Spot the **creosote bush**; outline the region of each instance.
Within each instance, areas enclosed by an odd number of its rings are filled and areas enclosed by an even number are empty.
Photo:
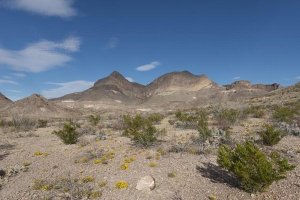
[[[96,115],[90,115],[89,117],[89,121],[93,126],[97,126],[99,123],[101,119],[100,116]]]
[[[162,114],[158,113],[154,113],[150,114],[148,117],[147,115],[148,121],[149,119],[152,123],[157,124],[163,120],[164,116]]]
[[[275,128],[274,126],[270,125],[265,125],[265,127],[263,131],[259,132],[260,137],[261,137],[264,144],[270,146],[272,146],[276,144],[281,140],[284,135],[281,131]]]
[[[233,149],[225,145],[220,146],[218,153],[218,157],[217,161],[220,166],[226,169],[237,177],[240,182],[242,188],[246,191],[251,193],[264,191],[275,181],[285,178],[286,172],[291,170],[295,168],[295,166],[289,164],[287,159],[281,157],[278,153],[274,152],[269,155],[266,154],[257,147],[254,143],[250,142],[246,142],[242,144],[239,144]]]
[[[225,130],[227,130],[233,125],[236,123],[239,117],[240,113],[238,110],[232,109],[221,109],[215,114],[215,118],[217,123],[218,128]]]
[[[279,122],[287,122],[287,123],[291,122],[296,113],[297,112],[293,109],[287,106],[278,106],[276,107],[275,108],[273,114],[273,119],[274,119]]]
[[[63,127],[64,128],[58,131],[53,131],[53,134],[57,135],[65,144],[73,144],[77,143],[79,135],[76,130],[77,126],[76,124],[72,122],[67,122],[69,123],[64,123]]]
[[[159,132],[158,131],[153,124],[149,119],[140,115],[137,115],[133,117],[132,117],[128,115],[123,117],[123,122],[125,127],[124,134],[126,136],[130,137],[137,145],[141,145],[145,147],[152,145],[153,143],[157,141],[157,136],[155,135]]]
[[[206,111],[204,110],[199,110],[198,112],[197,110],[196,117],[197,121],[197,125],[199,136],[202,141],[206,141],[212,135],[211,131],[208,126],[208,115]]]

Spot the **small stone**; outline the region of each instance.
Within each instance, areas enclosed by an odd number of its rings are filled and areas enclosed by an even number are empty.
[[[154,189],[155,187],[155,181],[153,177],[149,176],[146,176],[142,178],[138,181],[136,188],[137,190],[141,190],[150,191]]]

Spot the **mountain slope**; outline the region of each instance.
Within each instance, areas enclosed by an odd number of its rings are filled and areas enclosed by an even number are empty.
[[[3,110],[3,113],[7,115],[25,115],[33,117],[64,117],[71,116],[76,112],[69,109],[60,106],[53,102],[49,101],[45,98],[37,94],[33,94],[33,95],[17,101],[8,106],[7,108]]]
[[[13,102],[1,93],[0,94],[0,110],[1,110],[5,108],[11,104],[13,103]]]
[[[54,100],[60,100],[65,101],[63,100],[86,101],[120,101],[126,103],[136,103],[144,98],[144,86],[140,84],[130,82],[123,76],[118,72],[114,72],[107,77],[106,77],[95,82],[94,86],[89,89],[82,92],[70,94],[64,96]]]

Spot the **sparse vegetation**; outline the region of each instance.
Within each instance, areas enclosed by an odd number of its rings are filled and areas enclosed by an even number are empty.
[[[89,123],[90,121],[91,125],[96,126],[98,125],[101,119],[100,116],[96,115],[90,115],[89,118]]]
[[[37,122],[37,127],[39,128],[43,128],[47,127],[48,121],[46,120],[39,119]]]
[[[287,106],[277,106],[274,108],[273,117],[274,119],[279,122],[287,122],[287,123],[291,122],[296,113],[296,110],[294,110],[291,108]]]
[[[137,115],[133,117],[126,115],[128,116],[124,116],[123,120],[125,125],[124,135],[130,137],[137,145],[141,145],[145,147],[152,145],[153,143],[157,141],[157,136],[155,135],[159,132],[158,131],[149,119],[141,116],[142,115]]]
[[[278,143],[282,138],[284,134],[279,130],[274,127],[275,126],[269,125],[265,125],[264,130],[260,132],[259,133],[260,137],[261,137],[264,144],[270,146],[272,146]]]
[[[261,117],[265,116],[265,109],[264,111],[263,107],[259,106],[251,106],[247,108],[243,111],[244,116],[245,115],[250,115],[255,118],[263,118]]]
[[[240,182],[243,189],[248,192],[260,192],[265,190],[275,181],[285,178],[286,172],[292,170],[295,166],[289,164],[287,159],[281,157],[278,153],[274,152],[269,155],[269,156],[260,150],[256,145],[251,142],[246,142],[242,144],[239,144],[233,149],[225,145],[221,146],[218,151],[218,157],[217,161],[220,166],[226,169],[237,177]]]
[[[127,189],[129,186],[129,184],[125,181],[118,181],[115,185],[117,189]]]
[[[77,143],[79,135],[76,131],[77,125],[71,122],[67,123],[66,122],[63,126],[63,129],[58,131],[53,131],[53,134],[57,135],[65,144],[73,144]]]
[[[171,178],[172,178],[176,177],[176,173],[174,172],[170,172],[169,174],[168,172],[168,177]]]
[[[223,130],[227,130],[233,125],[236,123],[239,117],[240,113],[238,110],[232,109],[222,109],[216,112],[215,117],[217,124],[218,128],[222,129]]]

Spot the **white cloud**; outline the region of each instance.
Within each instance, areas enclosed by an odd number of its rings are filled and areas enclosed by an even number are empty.
[[[12,9],[21,10],[41,15],[48,16],[54,16],[61,17],[65,18],[74,16],[78,13],[77,12],[73,7],[74,0],[4,0],[2,1],[4,5],[5,6]]]
[[[155,61],[153,62],[152,62],[148,64],[140,66],[135,69],[138,71],[148,71],[153,69],[160,65],[160,62],[156,61]]]
[[[40,42],[30,44],[25,48],[21,50],[14,50],[0,49],[0,65],[5,65],[15,71],[32,72],[36,73],[46,71],[53,68],[61,66],[72,60],[68,53],[73,52],[79,51],[80,45],[80,39],[76,37],[70,37],[61,42],[55,42],[46,40],[38,41]]]
[[[115,37],[111,37],[105,47],[105,49],[113,49],[117,47],[119,43],[119,38]]]
[[[233,80],[237,80],[241,78],[240,76],[237,76],[233,78]]]
[[[4,79],[0,79],[0,84],[10,84],[17,85],[19,84],[15,81]]]
[[[2,76],[3,79],[11,79],[13,77],[9,76],[5,75],[7,76]]]
[[[27,76],[26,74],[22,73],[12,73],[12,75],[16,77],[23,78]]]
[[[55,85],[58,87],[52,89],[44,90],[42,91],[42,95],[46,97],[47,98],[55,98],[63,96],[67,94],[78,92],[80,92],[87,89],[91,87],[95,83],[87,81],[79,80],[80,81],[76,81],[61,83],[46,83],[48,84]]]
[[[126,77],[126,79],[130,82],[135,82],[133,78],[129,77]]]

